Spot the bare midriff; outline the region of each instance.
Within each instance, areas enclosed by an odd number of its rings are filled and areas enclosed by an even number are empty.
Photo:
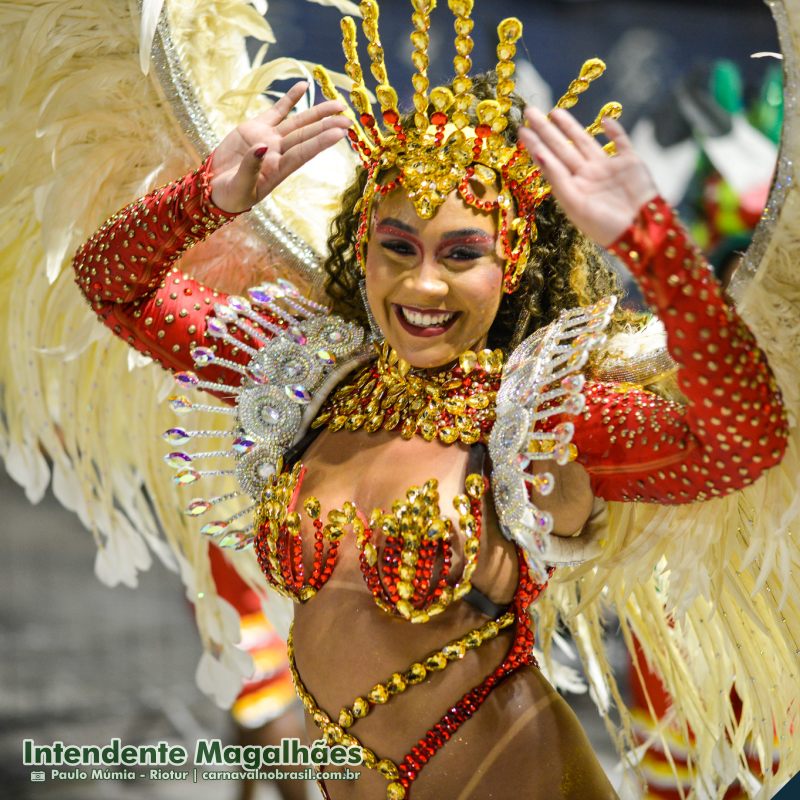
[[[491,692],[475,714],[465,721],[412,782],[408,796],[417,800],[440,798],[504,798],[615,797],[574,714],[533,665],[516,670]],[[341,538],[337,563],[329,580],[311,600],[295,606],[294,639],[295,664],[302,682],[317,704],[335,721],[342,709],[380,683],[489,621],[489,617],[466,602],[454,601],[447,610],[423,624],[414,624],[379,609],[364,581],[353,536]],[[452,508],[451,499],[464,491],[469,447],[403,439],[392,433],[322,433],[301,458],[306,468],[295,507],[299,509],[308,497],[317,497],[324,513],[352,501],[364,519],[376,507],[388,510],[412,488],[431,478],[438,479],[441,513],[452,518],[456,532],[458,515]],[[395,695],[354,724],[349,731],[378,756],[398,763],[464,694],[480,684],[503,662],[515,636],[513,624],[441,671],[429,673],[425,680]],[[497,605],[511,604],[519,580],[518,551],[499,532],[488,493],[484,502],[480,557],[471,583]],[[384,800],[388,781],[375,770],[355,768],[361,775],[356,781],[326,781],[326,788],[332,800]],[[452,576],[459,577],[464,558],[455,543]],[[312,558],[311,537],[304,537],[304,559],[309,570]],[[308,738],[320,738],[319,728],[307,717]]]

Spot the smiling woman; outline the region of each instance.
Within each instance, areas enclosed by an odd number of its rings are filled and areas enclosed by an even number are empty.
[[[537,669],[529,611],[559,564],[574,563],[603,551],[609,501],[685,504],[741,490],[782,459],[787,435],[779,391],[751,334],[731,309],[617,123],[618,107],[608,103],[588,132],[562,109],[547,118],[529,109],[522,121],[509,66],[522,25],[515,18],[500,23],[498,76],[473,80],[459,54],[453,86],[428,89],[424,73],[429,4],[415,4],[415,114],[400,118],[378,46],[375,3],[362,3],[385,128],[379,133],[360,75],[351,20],[342,25],[358,123],[341,116],[346,107],[323,69],[316,74],[330,101],[289,116],[306,87],[300,83],[267,112],[235,128],[195,173],[134,203],[107,222],[75,257],[79,284],[106,325],[177,373],[178,382],[235,399],[235,410],[172,398],[176,410],[212,410],[233,416],[234,473],[255,503],[252,528],[231,527],[254,509],[243,508],[202,527],[220,545],[253,549],[269,585],[297,602],[289,652],[293,680],[307,712],[308,735],[363,749],[364,767],[358,781],[320,781],[323,794],[338,800],[460,797],[609,798],[615,795],[572,712]],[[346,133],[364,162],[333,227],[328,290],[345,310],[333,317],[288,284],[255,287],[247,299],[214,292],[170,267],[181,251],[259,201],[298,167]],[[665,327],[683,401],[667,401],[630,381],[609,381],[586,364],[604,343],[617,298],[597,296],[609,277],[578,228],[625,260]],[[364,310],[348,315],[363,270],[369,304],[384,342],[373,353],[362,348]],[[224,454],[173,452],[178,484],[228,474],[220,469],[196,470],[193,462]],[[591,60],[559,104],[569,106],[604,67]],[[467,47],[470,3],[452,2],[460,50]],[[757,440],[761,451],[746,465],[732,452],[731,443]],[[186,513],[202,515],[230,497],[191,501]],[[181,443],[219,431],[174,429],[166,435]],[[724,428],[709,397],[724,397]],[[603,130],[611,141],[604,149],[592,137]],[[121,286],[111,278],[117,268],[127,276]],[[554,210],[553,194],[571,222]]]

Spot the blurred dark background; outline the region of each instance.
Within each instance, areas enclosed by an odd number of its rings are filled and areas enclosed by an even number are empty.
[[[495,65],[496,26],[505,16],[517,16],[524,24],[524,35],[518,46],[517,60],[528,59],[555,94],[556,99],[574,77],[585,59],[596,56],[607,62],[608,72],[579,105],[588,113],[598,110],[605,100],[612,97],[625,104],[625,122],[629,126],[667,95],[672,85],[696,65],[724,58],[737,62],[750,93],[758,91],[766,66],[763,61],[749,58],[753,52],[778,50],[776,30],[768,7],[757,0],[635,0],[595,2],[591,0],[543,0],[531,3],[509,0],[477,1],[473,12],[475,49],[472,56],[475,70],[482,71]],[[341,14],[333,7],[320,7],[301,0],[270,0],[268,18],[276,33],[277,42],[270,50],[269,56],[285,55],[319,62],[332,69],[344,70],[339,25]],[[390,79],[404,102],[410,103],[411,3],[406,0],[389,0],[380,4],[380,26]],[[452,78],[453,16],[444,0],[440,1],[431,18],[431,80],[434,85]],[[362,65],[369,64],[362,48]]]

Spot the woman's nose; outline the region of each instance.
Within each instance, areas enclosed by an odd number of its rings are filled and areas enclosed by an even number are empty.
[[[407,281],[411,284],[411,288],[422,297],[440,299],[447,295],[449,288],[442,266],[432,258],[425,256],[407,276]]]

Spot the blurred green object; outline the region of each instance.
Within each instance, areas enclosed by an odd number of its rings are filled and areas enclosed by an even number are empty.
[[[778,144],[780,140],[784,115],[783,72],[781,64],[775,64],[769,68],[763,82],[758,100],[753,105],[748,116],[751,123],[774,143]]]
[[[718,60],[712,66],[709,87],[712,95],[722,109],[732,114],[742,113],[744,109],[744,90],[742,77],[739,68],[732,60]]]

